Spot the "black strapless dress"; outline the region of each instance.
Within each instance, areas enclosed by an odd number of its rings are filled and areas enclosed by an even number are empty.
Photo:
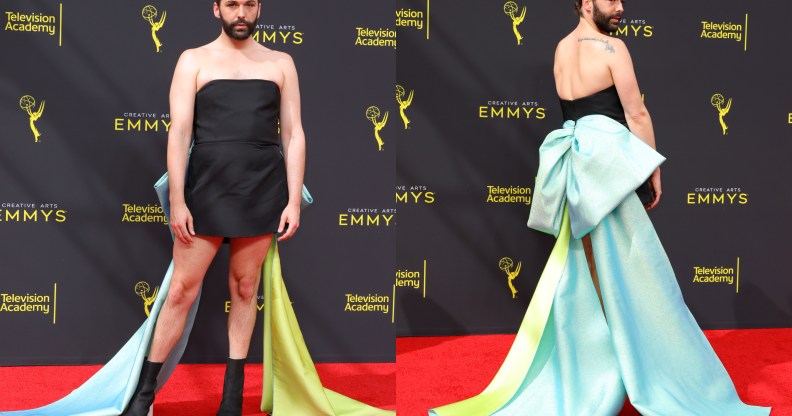
[[[620,123],[629,129],[625,116],[624,110],[619,98],[615,85],[588,96],[573,100],[569,100],[559,99],[564,120],[569,120],[576,121],[583,117],[596,114],[606,116]],[[652,192],[648,180],[635,191],[643,204],[647,204],[653,200]]]
[[[285,164],[279,145],[279,123],[280,91],[278,85],[271,81],[255,79],[236,80],[221,79],[208,82],[196,93],[193,125],[194,143],[188,167],[185,188],[185,201],[192,214],[195,232],[200,235],[221,236],[229,238],[260,236],[277,232],[281,214],[288,202],[288,192]]]

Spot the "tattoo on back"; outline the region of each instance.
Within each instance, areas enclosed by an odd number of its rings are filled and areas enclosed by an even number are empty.
[[[600,38],[586,37],[582,37],[584,38],[578,38],[578,42],[588,41],[592,41],[602,43],[605,47],[606,51],[610,53],[615,53],[615,48],[614,46],[610,44],[609,40]]]

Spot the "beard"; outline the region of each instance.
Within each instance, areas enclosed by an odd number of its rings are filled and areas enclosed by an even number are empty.
[[[221,15],[220,19],[222,24],[223,31],[230,37],[236,40],[245,40],[250,37],[253,33],[255,29],[256,23],[256,18],[251,22],[246,21],[241,19],[236,19],[230,22],[226,21]],[[235,26],[241,23],[245,25],[245,29],[239,29]]]
[[[615,25],[611,23],[611,19],[616,18],[621,18],[620,14],[607,15],[601,12],[597,6],[595,1],[593,4],[593,21],[598,29],[603,32],[608,33],[615,32],[618,28],[618,21]]]

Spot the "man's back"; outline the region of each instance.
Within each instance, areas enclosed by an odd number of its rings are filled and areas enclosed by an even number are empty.
[[[560,98],[570,100],[588,96],[614,85],[614,81],[611,75],[609,55],[615,53],[616,47],[624,47],[623,43],[592,31],[588,33],[578,28],[559,42],[556,50],[554,66],[554,72],[557,92]]]

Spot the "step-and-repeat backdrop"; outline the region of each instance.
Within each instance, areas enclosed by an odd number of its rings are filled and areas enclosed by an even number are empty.
[[[546,134],[563,123],[551,71],[555,47],[578,23],[572,0],[538,1],[534,0],[488,1],[406,0],[397,2],[397,83],[399,143],[396,204],[398,211],[396,297],[397,335],[513,332],[518,326],[553,243],[553,237],[526,228],[538,165],[538,149]],[[704,328],[792,326],[792,286],[787,265],[792,198],[787,190],[789,154],[792,149],[792,95],[790,37],[785,21],[792,11],[789,2],[773,1],[696,0],[680,5],[654,1],[628,1],[617,36],[629,46],[639,83],[654,124],[659,151],[668,158],[662,169],[663,193],[660,205],[650,215],[671,260],[689,308]]]
[[[304,212],[297,237],[281,245],[285,279],[307,343],[317,361],[392,361],[395,353],[394,336],[508,332],[516,330],[554,240],[525,226],[534,190],[538,148],[545,135],[562,122],[552,77],[554,44],[578,23],[570,1],[347,0],[343,2],[265,0],[254,38],[264,45],[292,54],[299,70],[308,147],[306,182],[318,202]],[[220,33],[210,1],[135,0],[109,4],[95,0],[8,0],[2,6],[0,90],[0,329],[4,334],[0,364],[99,363],[119,348],[144,319],[172,255],[170,237],[151,185],[165,171],[169,82],[180,51],[210,42]],[[788,3],[703,0],[680,7],[660,2],[629,2],[618,36],[629,46],[644,97],[654,122],[659,149],[668,159],[663,168],[664,198],[651,216],[670,257],[691,310],[704,328],[792,326],[792,297],[785,262],[792,198],[785,190],[785,163],[792,146],[792,110],[786,18],[792,11]],[[224,247],[207,275],[197,322],[184,360],[188,362],[222,361],[226,355],[227,251]],[[258,328],[251,356],[261,356]]]
[[[4,334],[0,349],[0,364],[101,362],[117,350],[142,322],[170,261],[172,243],[152,186],[165,170],[167,133],[170,125],[168,96],[173,70],[181,51],[208,43],[221,33],[212,11],[213,1],[135,0],[110,3],[96,0],[12,0],[2,2],[0,101],[0,331]],[[358,0],[346,0],[343,5],[324,1],[265,0],[254,37],[260,44],[292,54],[300,76],[303,117],[308,146],[306,182],[317,202],[303,213],[300,232],[280,247],[285,281],[308,346],[317,361],[390,361],[394,360],[393,279],[396,252],[394,198],[396,147],[395,116],[386,123],[387,114],[394,114],[395,42],[393,3]],[[228,247],[223,248],[206,278],[200,310],[184,361],[223,361],[227,354],[226,323],[229,298],[227,284]],[[261,328],[257,328],[250,356],[261,356]]]

